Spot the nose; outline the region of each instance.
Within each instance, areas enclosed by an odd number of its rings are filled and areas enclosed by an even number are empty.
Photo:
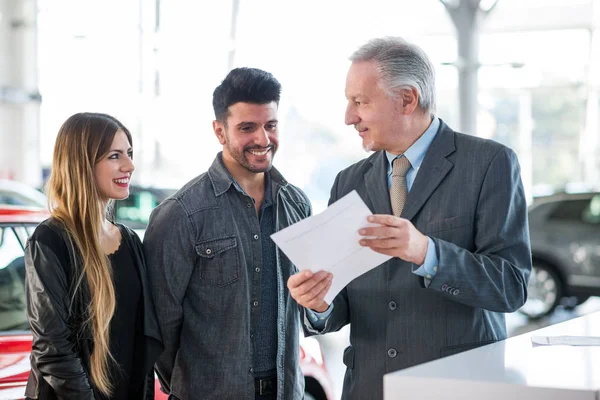
[[[134,171],[135,169],[134,162],[133,164],[133,159],[129,157],[124,157],[125,161],[122,165],[121,168],[122,171],[126,173],[130,173]]]
[[[256,145],[260,146],[264,148],[268,146],[271,142],[269,137],[269,133],[264,127],[262,128],[257,130],[256,136],[254,141]]]
[[[345,124],[348,125],[355,125],[359,123],[360,122],[360,118],[359,117],[355,111],[355,109],[352,103],[348,103],[345,114]]]

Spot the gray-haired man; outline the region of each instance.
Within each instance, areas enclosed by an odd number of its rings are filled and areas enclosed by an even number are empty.
[[[517,159],[513,151],[498,143],[455,132],[435,115],[434,67],[421,49],[399,38],[382,38],[370,41],[352,55],[346,83],[346,124],[354,126],[362,139],[364,148],[376,153],[339,173],[331,190],[330,204],[355,189],[374,213],[370,220],[381,227],[360,230],[361,244],[381,253],[393,256],[391,260],[354,280],[328,305],[323,300],[327,287],[327,274],[300,273],[287,280],[292,296],[306,309],[305,322],[308,329],[320,334],[335,331],[351,323],[350,346],[344,351],[344,362],[347,367],[342,398],[347,399],[382,399],[384,374],[507,338],[504,313],[519,309],[526,300],[531,263],[525,198]]]

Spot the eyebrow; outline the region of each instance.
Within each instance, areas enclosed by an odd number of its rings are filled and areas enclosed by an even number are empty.
[[[123,154],[124,152],[123,150],[117,149],[113,149],[109,151],[109,153],[112,152],[116,152],[120,154]],[[127,152],[131,151],[134,149],[131,147],[130,146],[127,150]]]
[[[250,121],[243,121],[235,125],[238,127],[244,125],[258,125],[258,123]],[[277,119],[273,119],[266,122],[269,123],[274,123],[272,122],[278,123],[278,121]]]

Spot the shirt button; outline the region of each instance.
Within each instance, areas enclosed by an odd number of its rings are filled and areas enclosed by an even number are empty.
[[[391,310],[395,310],[397,308],[397,304],[393,301],[390,301],[388,305],[389,305],[389,309]]]
[[[253,304],[254,306],[258,306],[258,301],[254,301]]]
[[[252,204],[251,203],[247,203],[247,208],[253,207],[252,206]]]
[[[425,277],[428,279],[432,279],[432,275],[430,274],[429,274]]]
[[[438,271],[438,267],[436,265],[433,269],[434,272],[437,272]]]
[[[259,238],[259,237],[256,233],[253,237],[254,240],[258,240]]]
[[[209,249],[206,249],[206,254],[209,255],[213,252],[212,251],[209,247]]]
[[[255,270],[255,272],[258,272],[256,273],[260,272],[260,268],[258,267],[256,267]]]
[[[253,368],[250,368],[249,371],[251,374],[254,372]]]
[[[387,353],[390,358],[395,358],[397,356],[397,352],[396,349],[392,348],[390,348]]]

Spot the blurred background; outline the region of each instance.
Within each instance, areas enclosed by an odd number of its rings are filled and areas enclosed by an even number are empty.
[[[385,35],[402,36],[424,48],[435,64],[437,76],[438,116],[457,130],[505,143],[518,153],[528,200],[540,215],[531,227],[536,268],[530,290],[535,300],[526,311],[508,317],[511,335],[600,308],[597,298],[576,307],[600,289],[600,179],[600,0],[343,0],[293,2],[280,0],[0,0],[0,202],[19,204],[38,194],[26,195],[33,188],[41,189],[49,171],[55,137],[62,122],[77,111],[107,112],[121,120],[133,133],[136,166],[131,197],[120,204],[116,217],[143,232],[152,208],[176,189],[208,168],[220,147],[212,131],[212,92],[232,67],[249,66],[271,71],[284,87],[280,107],[280,149],[274,163],[288,180],[306,191],[317,213],[326,208],[330,187],[337,172],[366,155],[353,128],[344,126],[344,82],[351,52],[370,38]],[[341,392],[341,352],[347,340],[347,331],[320,338],[337,395]]]

